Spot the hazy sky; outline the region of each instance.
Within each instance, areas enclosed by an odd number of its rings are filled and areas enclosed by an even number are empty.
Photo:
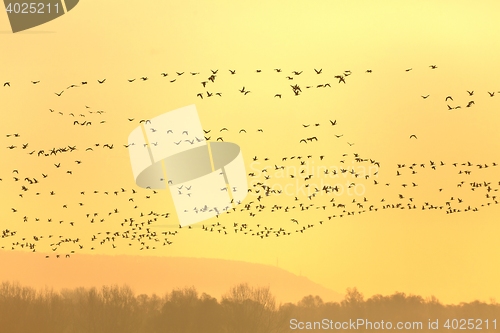
[[[498,207],[495,202],[500,179],[495,163],[499,163],[500,43],[497,38],[499,1],[257,1],[103,2],[82,0],[73,10],[58,19],[24,32],[12,34],[6,14],[0,14],[0,107],[3,116],[0,125],[1,229],[18,232],[10,238],[0,238],[0,245],[8,250],[27,251],[21,244],[36,243],[36,251],[54,254],[83,253],[202,257],[238,260],[279,266],[339,292],[354,285],[366,295],[399,291],[437,297],[445,303],[500,298],[498,259]],[[289,193],[253,194],[233,212],[180,231],[168,191],[152,192],[135,186],[126,145],[128,135],[142,120],[195,103],[204,129],[242,147],[250,186],[259,182],[276,189],[289,188]],[[129,227],[129,219],[147,224],[151,211],[170,214],[141,229]],[[76,151],[37,157],[39,151],[76,145]],[[320,191],[325,184],[337,185],[344,193]],[[202,86],[213,71],[218,70],[215,81]],[[235,232],[234,223],[247,224],[247,230]],[[74,120],[93,122],[91,126],[72,125]],[[218,223],[211,234],[200,227]],[[290,85],[300,85],[301,93],[296,97]],[[348,169],[348,173],[332,176],[332,170]],[[116,233],[115,241],[100,242]],[[140,240],[123,237],[144,234]],[[207,91],[223,95],[207,98]],[[275,236],[280,227],[287,235]],[[242,86],[252,93],[242,95]],[[175,236],[161,233],[179,231]],[[386,203],[398,207],[384,209]],[[345,84],[334,76],[343,76]]]

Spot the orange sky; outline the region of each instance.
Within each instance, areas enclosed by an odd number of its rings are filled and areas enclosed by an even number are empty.
[[[2,248],[26,251],[19,245],[38,236],[37,252],[70,253],[129,254],[218,258],[276,265],[340,292],[354,285],[366,295],[398,291],[436,297],[445,302],[484,300],[500,295],[498,262],[498,207],[494,204],[500,178],[493,162],[500,163],[498,127],[500,45],[495,35],[500,28],[496,18],[500,5],[497,1],[468,2],[464,1],[376,1],[329,1],[283,1],[243,3],[233,1],[129,3],[120,7],[111,2],[83,1],[63,17],[28,31],[12,34],[6,14],[0,15],[1,65],[0,75],[1,141],[0,189],[2,230],[18,231],[13,237],[0,239]],[[238,211],[180,231],[168,192],[151,193],[134,184],[126,145],[128,134],[143,120],[189,104],[196,104],[203,128],[241,147],[247,170],[249,183],[262,182],[274,188],[290,188],[290,195],[272,195],[262,200],[262,212],[255,208],[258,196],[251,192]],[[147,240],[148,251],[140,241],[120,238],[128,232],[145,232],[121,224],[128,218],[143,222],[149,212],[172,213],[168,219],[158,217],[151,227],[161,241]],[[310,199],[299,190],[309,182],[311,189],[333,182],[346,190],[345,194],[320,194]],[[325,167],[330,170],[344,168],[370,172],[367,179],[322,174]],[[28,152],[77,145],[78,151],[39,158]],[[250,234],[266,228],[283,229],[292,235],[262,238]],[[202,231],[201,226],[219,222],[232,232],[227,235]],[[91,127],[74,126],[71,114],[93,122]],[[330,199],[357,213],[353,217],[332,206]],[[234,233],[234,223],[248,224],[249,234]],[[119,233],[115,242],[100,243],[106,232]],[[205,88],[200,83],[218,69],[216,81]],[[40,180],[23,194],[24,177]],[[200,99],[197,93],[221,92],[223,96]],[[301,166],[316,174],[310,181],[304,181]],[[289,84],[301,85],[303,93],[295,97]],[[347,185],[355,181],[359,193],[347,194]],[[91,223],[86,214],[95,214],[106,221]],[[489,193],[486,186],[472,189],[469,183],[491,183]],[[240,209],[251,201],[253,217]],[[401,204],[406,209],[382,209],[388,204]],[[274,170],[276,164],[289,167],[283,174]],[[166,237],[174,244],[162,246],[167,232],[179,232]],[[447,202],[460,213],[446,214]],[[291,206],[314,204],[305,212]],[[54,238],[75,240],[55,246]],[[305,144],[299,140],[314,136],[319,140]],[[347,69],[346,84],[338,83],[337,75],[345,75]],[[244,86],[253,92],[244,96],[238,91]],[[291,156],[304,156],[305,166]],[[271,212],[272,205],[282,205],[282,210]],[[114,144],[114,150],[102,148],[105,143]],[[354,153],[367,161],[356,163]],[[315,88],[328,82],[332,88]],[[433,205],[445,208],[421,210]],[[269,180],[261,171],[267,167]],[[376,169],[370,159],[381,164]],[[407,209],[409,202],[418,209]],[[430,161],[438,163],[432,171]],[[247,134],[237,132],[245,127]]]

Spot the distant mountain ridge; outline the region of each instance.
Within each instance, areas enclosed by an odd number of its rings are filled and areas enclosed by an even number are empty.
[[[165,257],[120,255],[116,256],[78,254],[65,259],[63,255],[57,260],[53,254],[49,259],[45,259],[45,255],[23,252],[0,251],[0,281],[18,281],[22,285],[38,289],[46,286],[55,290],[94,287],[99,288],[104,285],[129,285],[136,294],[153,294],[162,295],[174,289],[194,286],[200,294],[204,292],[218,299],[232,287],[245,282],[254,287],[269,287],[271,292],[275,296],[278,303],[296,302],[308,295],[319,295],[325,302],[343,300],[343,295],[315,283],[305,277],[298,276],[278,267],[239,261],[205,258]]]

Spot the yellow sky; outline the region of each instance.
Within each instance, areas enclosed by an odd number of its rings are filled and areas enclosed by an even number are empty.
[[[279,266],[340,292],[354,285],[366,295],[398,291],[436,297],[448,303],[500,297],[498,261],[498,206],[480,207],[490,201],[500,180],[493,162],[500,163],[498,134],[500,86],[499,45],[498,1],[326,1],[251,2],[227,1],[138,2],[134,3],[83,1],[65,16],[25,32],[11,34],[6,14],[0,15],[0,70],[1,147],[0,184],[2,229],[19,231],[12,239],[0,239],[0,245],[10,250],[12,243],[42,235],[46,239],[37,243],[37,252],[53,252],[49,236],[79,239],[83,249],[69,242],[59,246],[60,253],[130,254],[222,258],[275,265],[278,258]],[[294,190],[307,183],[299,173],[293,180],[288,172],[277,174],[274,165],[285,165],[300,171],[300,162],[290,156],[303,156],[315,176],[310,182],[319,186],[327,182],[359,184],[360,195],[321,194],[311,199],[301,193],[263,198],[265,209],[251,218],[248,211],[236,212],[200,224],[220,223],[231,231],[227,236],[205,232],[198,226],[168,238],[174,242],[170,247],[148,240],[156,249],[140,250],[141,243],[124,240],[98,245],[91,236],[108,231],[122,233],[131,228],[120,225],[126,217],[141,221],[140,212],[171,212],[169,219],[158,219],[151,228],[158,233],[176,230],[175,212],[166,190],[152,194],[134,184],[127,150],[122,146],[139,121],[189,104],[196,104],[203,126],[219,137],[221,127],[228,127],[223,140],[240,144],[248,171],[260,176],[247,179]],[[370,158],[381,165],[367,180],[349,177],[328,178],[320,169],[371,167]],[[268,239],[232,232],[235,222],[256,230],[285,228],[292,235]],[[31,151],[77,145],[78,151],[43,158],[27,154]],[[340,218],[340,209],[331,207],[331,198],[353,211],[366,210],[372,205],[379,210]],[[316,205],[306,211],[270,212],[274,204],[291,207],[300,203]],[[418,209],[382,209],[384,198],[387,204],[414,203]],[[84,114],[93,126],[74,126],[71,114]],[[21,189],[25,176],[41,181],[24,193]],[[491,193],[483,187],[472,190],[469,182],[491,182]],[[200,83],[218,69],[216,81],[205,89]],[[97,212],[104,222],[90,223],[85,214]],[[197,93],[221,92],[223,96],[200,99]],[[303,94],[295,97],[289,84],[300,84]],[[462,212],[446,215],[447,202]],[[317,136],[318,142],[298,143],[302,138]],[[344,74],[351,71],[343,85],[334,76]],[[426,202],[444,209],[422,210]],[[355,152],[368,161],[360,163],[353,161]],[[272,177],[266,181],[261,171],[267,167]],[[253,93],[243,96],[238,90],[244,86]],[[243,204],[258,200],[252,192]],[[104,143],[114,144],[114,150],[101,148]],[[407,167],[416,162],[416,175]],[[471,175],[459,174],[459,170],[472,170]],[[431,170],[430,161],[438,163],[436,170]],[[480,210],[463,212],[470,205]],[[328,82],[332,88],[315,88]],[[136,189],[133,209],[131,189]],[[460,165],[470,160],[472,167]],[[94,145],[93,153],[84,149]],[[237,133],[243,127],[248,133]],[[305,226],[306,232],[295,232]]]

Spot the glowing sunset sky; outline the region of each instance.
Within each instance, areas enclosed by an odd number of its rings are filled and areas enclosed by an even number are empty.
[[[287,1],[249,2],[231,1],[127,2],[82,0],[71,12],[47,24],[12,35],[6,13],[0,15],[0,107],[3,116],[0,125],[0,221],[5,232],[0,244],[5,250],[30,251],[20,244],[36,243],[36,251],[66,261],[65,254],[119,254],[230,259],[278,266],[339,292],[354,285],[366,295],[398,291],[436,297],[445,302],[500,299],[498,199],[500,152],[499,133],[500,82],[499,1]],[[135,186],[126,147],[128,135],[142,120],[195,103],[203,126],[213,142],[218,136],[241,147],[252,192],[235,211],[180,230],[168,191],[153,192]],[[169,213],[139,230],[129,226],[129,219],[147,224],[150,212]],[[77,151],[37,157],[39,151],[76,145]],[[326,185],[337,186],[343,193],[321,190]],[[73,125],[74,120],[91,121],[91,126]],[[261,184],[275,190],[288,190],[266,194]],[[216,79],[201,85],[217,69]],[[296,96],[291,85],[299,85],[302,91]],[[212,232],[201,229],[216,223]],[[116,233],[115,240],[99,243]],[[132,240],[132,233],[147,235]],[[103,144],[114,144],[113,149],[103,148]],[[242,86],[251,93],[241,94]],[[25,178],[39,181],[32,185]]]

